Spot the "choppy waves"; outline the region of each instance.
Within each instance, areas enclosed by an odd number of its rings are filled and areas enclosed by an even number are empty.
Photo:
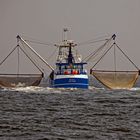
[[[26,87],[24,88],[11,88],[13,89],[4,88],[0,90],[0,139],[9,140],[95,140],[121,140],[119,139],[128,140],[130,139],[139,140],[140,134],[140,88],[133,88],[130,90],[108,90],[103,88],[99,88],[91,87],[87,90],[77,89],[55,89],[47,87]]]

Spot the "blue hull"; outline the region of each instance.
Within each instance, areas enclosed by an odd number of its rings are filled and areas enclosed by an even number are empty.
[[[86,85],[78,84],[80,85],[76,84],[67,85],[63,84],[65,85],[55,85],[52,87],[57,88],[77,88],[88,89],[88,85]]]
[[[88,79],[82,78],[64,78],[60,79],[55,79],[53,82],[53,87],[58,88],[79,88],[88,89],[88,84],[89,86],[88,82]]]

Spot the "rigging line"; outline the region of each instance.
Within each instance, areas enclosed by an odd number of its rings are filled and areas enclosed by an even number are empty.
[[[116,48],[114,44],[114,68],[116,72]]]
[[[45,45],[54,46],[54,44],[49,42],[44,42],[38,39],[37,39],[23,35],[20,36],[23,37],[27,38],[27,41],[25,38],[25,42],[26,41],[38,44],[41,43],[39,44]]]
[[[111,35],[104,35],[106,36],[99,37],[92,39],[89,40],[84,42],[78,43],[78,45],[83,44],[90,42],[93,42],[94,44],[94,40],[96,44],[96,40],[98,42],[107,40],[105,38],[109,37]]]
[[[103,45],[97,49],[88,56],[85,58],[84,59],[85,62],[88,62],[93,56],[98,55],[97,53],[102,50],[105,46],[106,45]],[[86,59],[87,59],[87,60],[86,61]]]
[[[98,43],[99,42],[106,41],[108,39],[103,39],[101,40],[94,41],[88,42],[89,41],[85,42],[79,43],[76,45],[80,46],[88,44]]]
[[[54,46],[54,44],[45,43],[37,41],[25,40],[25,41],[37,44],[49,46]]]
[[[19,74],[19,60],[20,62],[19,58],[20,60],[19,55],[19,45],[16,46],[18,46],[17,49],[18,60],[16,61],[18,61],[17,64],[18,64],[17,69],[17,74]]]
[[[107,50],[100,58],[91,69],[93,69],[101,60],[109,51],[113,46],[115,44],[111,45],[111,48],[110,46],[108,50],[107,48]]]
[[[112,35],[110,39],[107,39],[107,41],[101,47],[99,47],[100,48],[94,51],[93,53],[92,53],[88,56],[84,60],[87,59],[86,62],[89,61],[97,53],[99,53],[100,50],[102,50],[105,46],[111,42],[112,38],[114,40],[116,36],[115,34]],[[98,54],[97,55],[98,55]],[[89,57],[89,58],[88,57]],[[87,59],[88,58],[88,59]]]
[[[18,46],[17,44],[17,46],[13,48],[13,49],[3,60],[0,64],[0,66],[4,63],[9,56],[13,53]]]
[[[93,56],[96,55],[96,53],[99,53],[99,51],[101,51],[107,44],[110,43],[110,41],[111,41],[112,37],[109,39],[102,45],[99,48],[89,55],[84,60],[87,62],[91,59]],[[99,55],[97,54],[97,55]],[[87,59],[88,58],[88,59]],[[87,60],[86,59],[87,59]]]
[[[40,67],[36,60],[32,57],[32,55],[28,52],[27,48],[24,46],[24,44],[21,43],[22,44],[22,47],[20,46],[20,48],[22,48],[23,51],[24,51],[24,54],[27,56],[27,55],[30,61],[35,65],[35,66],[41,70],[41,72],[43,72],[43,68]],[[42,70],[41,69],[42,69]]]
[[[49,61],[51,57],[56,53],[57,49],[57,47],[50,55],[48,58]]]
[[[54,69],[51,65],[50,66],[46,60],[45,62],[45,59],[38,54],[27,42],[18,35],[17,38],[17,39],[21,39],[19,40],[26,45],[39,59],[43,62],[45,63],[43,64],[46,64],[53,72],[54,70]]]
[[[40,69],[38,65],[37,67],[37,65],[34,61],[36,60],[33,61],[31,57],[30,58],[29,54],[28,54],[22,49],[23,48],[19,46],[21,50],[28,58],[36,67],[42,74],[43,72],[44,71]]]
[[[129,58],[119,46],[115,43],[115,44],[117,47],[124,55],[132,64],[137,70],[139,70],[138,66]]]
[[[27,48],[26,48],[24,43],[22,42],[21,41],[22,47],[20,45],[21,49],[23,47],[25,49],[23,49],[25,53],[29,56],[32,61],[30,62],[35,62],[33,64],[37,66],[37,67],[41,69],[42,73],[44,70],[37,62],[28,51]]]

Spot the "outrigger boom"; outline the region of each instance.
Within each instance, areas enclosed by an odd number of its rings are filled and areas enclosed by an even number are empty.
[[[17,38],[18,42],[19,40],[25,44],[26,44],[26,45],[38,58],[43,62],[53,71],[54,71],[54,69],[50,64],[49,66],[48,62],[35,51],[24,39],[18,35],[17,34]]]

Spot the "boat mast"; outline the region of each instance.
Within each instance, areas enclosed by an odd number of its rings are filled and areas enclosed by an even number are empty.
[[[69,43],[69,49],[68,60],[68,64],[70,64],[74,63],[74,58],[72,52],[72,47],[73,43]]]
[[[66,28],[63,29],[64,35],[63,43],[64,41],[64,46],[68,48],[68,54],[67,63],[70,64],[74,63],[75,60],[74,59],[72,52],[72,47],[76,46],[77,45],[72,42],[74,41],[68,40],[67,39],[68,33],[66,32],[70,31]]]

